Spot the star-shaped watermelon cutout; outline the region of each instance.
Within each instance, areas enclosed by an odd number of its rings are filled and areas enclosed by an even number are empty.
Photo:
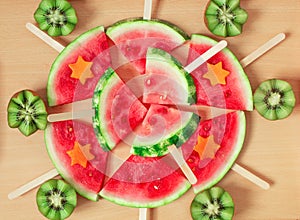
[[[71,78],[79,79],[79,80],[83,86],[85,84],[87,79],[91,78],[95,77],[94,76],[91,70],[91,65],[92,67],[93,62],[89,62],[84,60],[82,57],[83,56],[78,56],[77,60],[75,63],[71,64],[69,64],[69,68],[70,67],[72,71]]]
[[[198,141],[194,148],[194,149],[198,154],[201,160],[208,159],[212,159],[214,158],[216,153],[220,147],[221,146],[214,142],[214,137],[215,136],[211,135],[205,138],[199,135],[198,137]]]
[[[71,159],[71,166],[78,164],[85,168],[86,168],[87,164],[88,161],[94,159],[95,157],[90,151],[91,145],[89,144],[83,145],[85,146],[80,145],[80,143],[76,141],[75,142],[72,150],[68,151],[67,152]]]
[[[214,65],[214,64],[207,63],[207,73],[204,74],[203,77],[204,78],[209,80],[212,86],[214,86],[218,84],[226,85],[226,78],[230,73],[230,72],[222,68],[222,62],[220,62]]]

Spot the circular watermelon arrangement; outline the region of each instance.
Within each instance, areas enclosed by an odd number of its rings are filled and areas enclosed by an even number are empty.
[[[195,34],[189,36],[174,24],[161,20],[144,20],[140,18],[121,20],[106,28],[99,26],[79,36],[60,53],[51,67],[47,88],[48,102],[50,106],[72,103],[88,99],[90,104],[84,107],[93,111],[93,117],[89,121],[73,120],[50,123],[45,132],[45,141],[50,158],[60,174],[79,194],[88,199],[96,201],[101,197],[117,204],[132,207],[154,208],[171,202],[178,198],[191,188],[197,193],[211,187],[221,180],[233,164],[242,148],[246,130],[246,120],[243,110],[253,110],[252,92],[249,81],[242,67],[235,56],[229,49],[225,49],[214,56],[190,74],[183,68],[218,42],[206,36]],[[194,104],[235,110],[235,111],[201,121],[201,116],[190,111],[182,111],[178,106],[190,106]],[[192,186],[169,154],[168,148],[172,144],[178,148],[197,179],[197,183]],[[115,149],[128,146],[128,158],[124,161],[115,154]],[[113,160],[118,160],[120,166],[112,168]],[[79,108],[74,104],[73,112]],[[115,172],[108,172],[111,168]]]

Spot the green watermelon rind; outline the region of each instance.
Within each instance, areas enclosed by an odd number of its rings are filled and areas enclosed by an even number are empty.
[[[95,113],[92,119],[93,121],[93,126],[97,137],[101,147],[102,147],[104,151],[110,151],[114,146],[114,142],[111,140],[107,130],[106,129],[102,129],[101,123],[102,119],[100,118],[102,114],[101,112],[103,109],[100,102],[101,97],[104,89],[109,89],[111,85],[112,86],[115,84],[113,83],[116,78],[118,78],[115,72],[112,68],[108,68],[102,76],[98,82],[94,91],[93,101],[93,108],[95,112]],[[112,79],[112,83],[109,85],[111,81]]]
[[[225,48],[221,51],[225,54],[234,62],[233,64],[238,71],[237,71],[241,80],[240,82],[243,82],[243,90],[247,101],[246,108],[247,111],[253,111],[254,106],[253,103],[253,94],[249,79],[248,78],[248,77],[244,71],[244,70],[238,59],[228,48]],[[218,42],[209,37],[203,35],[197,34],[192,34],[191,37],[191,42],[196,42],[203,43],[203,41],[209,42],[209,44],[214,45]]]
[[[243,146],[245,137],[246,135],[246,120],[245,113],[242,111],[237,111],[234,113],[238,114],[239,128],[238,137],[236,143],[234,147],[234,152],[226,163],[226,166],[222,169],[216,174],[214,176],[211,181],[207,182],[206,184],[198,185],[197,184],[193,186],[193,190],[196,194],[213,186],[219,182],[227,173],[231,168],[235,162]]]
[[[176,39],[175,43],[176,42],[180,42],[184,43],[186,40],[190,39],[189,35],[185,33],[182,29],[175,25],[167,21],[160,19],[156,19],[146,20],[142,18],[138,17],[140,18],[133,18],[121,20],[109,26],[106,30],[106,34],[113,40],[116,32],[119,37],[119,32],[123,30],[128,30],[128,27],[132,28],[136,30],[141,25],[150,25],[152,29],[155,26],[163,30],[166,34],[169,29],[168,34],[172,37],[169,39]]]
[[[149,48],[147,52],[147,60],[156,60],[160,62],[166,62],[169,64],[171,68],[175,68],[181,77],[186,83],[185,82],[185,86],[188,92],[188,98],[186,102],[189,104],[195,104],[197,99],[196,96],[196,88],[192,76],[184,69],[182,64],[174,57],[165,51],[157,48]],[[149,67],[148,64],[147,62],[147,67]],[[177,103],[176,103],[174,104],[179,104]]]
[[[54,106],[58,103],[56,103],[56,99],[55,84],[53,83],[55,79],[57,71],[59,70],[60,66],[64,59],[68,57],[71,51],[79,47],[81,43],[87,42],[89,38],[95,36],[96,33],[103,32],[105,31],[104,26],[98,26],[87,31],[80,35],[64,48],[56,58],[52,64],[48,77],[47,88],[47,95],[48,105],[50,106]]]
[[[191,188],[191,185],[185,178],[181,185],[176,188],[180,189],[181,190],[176,190],[173,194],[163,198],[156,201],[149,202],[145,203],[137,202],[132,202],[113,195],[104,190],[104,189],[100,191],[99,195],[103,198],[109,201],[122,206],[137,208],[154,208],[166,205],[174,201],[179,198],[183,195]]]
[[[141,145],[133,144],[131,149],[131,153],[135,155],[143,156],[144,157],[163,156],[167,154],[169,152],[168,147],[174,144],[177,146],[175,147],[180,147],[186,141],[187,141],[197,128],[200,121],[200,117],[197,114],[191,113],[191,116],[187,122],[183,127],[172,134],[170,134],[170,137],[156,144],[152,145]]]
[[[76,191],[77,193],[86,198],[92,201],[98,201],[99,199],[99,193],[89,192],[78,184],[77,184],[69,173],[64,166],[59,163],[60,159],[57,155],[56,153],[54,144],[52,140],[53,140],[52,133],[52,125],[48,124],[46,130],[45,128],[44,137],[47,151],[49,156],[57,171],[63,179],[67,181]]]

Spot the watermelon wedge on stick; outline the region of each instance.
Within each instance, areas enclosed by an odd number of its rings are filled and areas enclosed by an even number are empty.
[[[182,145],[181,149],[186,160],[191,169],[194,173],[198,180],[196,184],[192,186],[196,194],[197,193],[214,185],[221,180],[230,169],[242,148],[246,131],[246,121],[244,112],[240,111],[235,111],[209,120],[201,121],[196,131],[186,143]]]
[[[165,50],[165,51],[169,52],[175,48],[182,44],[189,38],[187,34],[175,25],[165,21],[156,19],[146,20],[139,18],[135,18],[131,19],[128,19],[117,22],[106,29],[106,33],[107,35],[121,51],[125,56],[136,68],[141,74],[145,73],[145,64],[146,54],[149,47],[152,47]]]
[[[176,169],[170,166],[170,162],[164,157],[157,157],[153,158],[136,156],[132,155],[123,164],[108,181],[100,192],[100,196],[117,204],[131,207],[144,208],[153,208],[167,204],[175,200],[184,194],[191,186],[191,185],[186,179],[178,168]]]
[[[77,192],[84,197],[94,201],[97,201],[99,197],[98,194],[102,186],[105,176],[107,153],[102,150],[94,133],[93,127],[89,124],[68,120],[70,121],[57,122],[49,124],[45,132],[45,140],[48,153],[59,174],[70,184],[74,187]]]
[[[134,95],[118,76],[114,70],[109,67],[100,79],[94,92],[93,105],[95,112],[93,119],[93,123],[95,130],[97,136],[102,148],[106,151],[113,149],[121,140],[124,140],[127,135],[132,132],[135,128],[143,119],[147,111],[147,110]]]
[[[100,26],[83,33],[62,50],[53,63],[51,67],[48,79],[47,90],[48,104],[52,106],[70,103],[76,101],[91,98],[93,94],[93,91],[100,77],[108,67],[110,64],[110,58],[108,48],[108,44],[106,36],[104,32],[104,27]]]
[[[226,109],[245,110],[253,111],[253,103],[252,90],[248,78],[243,69],[243,68],[233,53],[229,49],[225,49],[212,57],[204,64],[191,73],[194,79],[197,90],[197,104],[217,107]],[[217,43],[217,42],[206,36],[193,34],[190,43],[190,49],[188,59],[188,63],[191,62]]]

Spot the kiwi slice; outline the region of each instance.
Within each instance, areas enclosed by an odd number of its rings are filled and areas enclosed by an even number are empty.
[[[261,115],[265,118],[269,120],[276,120],[283,119],[289,116],[292,112],[295,106],[296,99],[291,85],[287,82],[282,80],[276,79],[270,79],[261,83],[255,91],[254,96],[254,104],[255,108],[258,112]]]
[[[191,204],[190,209],[193,220],[231,220],[234,214],[234,203],[230,194],[220,187],[213,187],[198,194],[197,194]]]
[[[49,219],[54,220],[58,220],[65,219],[71,215],[77,203],[77,197],[76,192],[73,187],[68,184],[62,180],[52,179],[41,185],[37,193],[36,198],[37,205],[39,210],[43,215]]]
[[[47,32],[50,36],[56,36],[67,35],[71,33],[75,27],[78,21],[75,10],[69,2],[65,0],[42,0],[34,14],[34,18],[39,25],[40,29]]]
[[[242,29],[243,25],[248,20],[248,14],[245,10],[240,7],[240,0],[211,0],[208,4],[205,14],[205,22],[209,30],[214,34],[218,36],[226,37],[230,36],[236,36],[242,33]]]
[[[47,113],[45,105],[42,99],[38,96],[34,95],[32,91],[26,90],[22,90],[13,96],[10,100],[7,108],[8,116],[8,123],[9,127],[14,128],[18,128],[23,135],[28,136],[32,134],[38,130],[38,129],[43,130],[47,127]]]

